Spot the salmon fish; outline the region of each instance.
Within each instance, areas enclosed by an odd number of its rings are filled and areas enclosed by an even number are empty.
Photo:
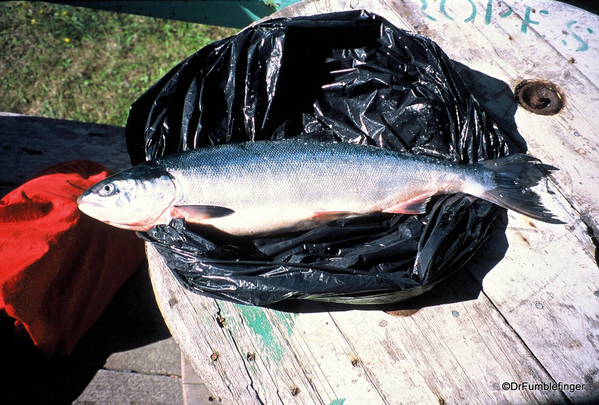
[[[184,218],[188,222],[210,225],[233,235],[265,235],[281,231],[309,229],[327,221],[344,217],[381,212],[407,214],[423,214],[432,195],[462,193],[483,199],[533,218],[548,222],[560,222],[541,204],[539,195],[531,190],[553,168],[528,155],[518,154],[466,165],[369,146],[355,144],[298,140],[282,140],[228,144],[192,150],[165,156],[133,167],[105,179],[84,192],[77,200],[80,210],[90,216],[116,227],[145,232],[158,224],[167,224],[174,218]]]

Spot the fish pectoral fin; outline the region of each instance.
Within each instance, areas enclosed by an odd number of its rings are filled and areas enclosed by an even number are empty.
[[[186,221],[190,222],[199,223],[207,219],[224,217],[232,214],[236,211],[225,207],[206,205],[186,205],[184,206],[176,206],[171,209],[171,216],[174,218],[185,218]]]
[[[400,202],[382,211],[388,213],[403,214],[422,214],[426,212],[426,206],[429,202],[432,196],[431,194],[423,194],[404,201]]]

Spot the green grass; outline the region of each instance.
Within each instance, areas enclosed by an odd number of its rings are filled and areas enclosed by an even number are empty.
[[[123,14],[38,2],[7,2],[0,5],[0,111],[53,118],[58,118],[125,126],[130,105],[148,88],[179,62],[210,42],[235,34],[237,30],[226,28]]]

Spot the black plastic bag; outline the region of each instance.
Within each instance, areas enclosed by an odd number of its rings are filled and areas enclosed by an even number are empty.
[[[305,17],[272,20],[247,28],[235,36],[207,46],[176,66],[132,105],[126,131],[132,165],[178,151],[225,143],[301,137],[329,137],[338,141],[362,143],[465,163],[498,157],[518,150],[467,90],[448,57],[429,39],[400,30],[378,16],[362,10]],[[247,304],[264,305],[292,298],[363,304],[387,303],[411,298],[426,291],[465,264],[486,239],[491,223],[502,209],[488,202],[461,194],[438,197],[427,215],[380,214],[336,220],[306,232],[251,239],[232,237],[201,228],[187,229],[183,220],[173,220],[169,226],[161,225],[139,235],[153,243],[177,278],[186,288],[210,296]]]

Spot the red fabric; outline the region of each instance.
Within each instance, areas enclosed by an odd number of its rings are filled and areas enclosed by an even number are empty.
[[[76,199],[83,191],[109,175],[109,170],[94,162],[79,160],[53,166],[0,200],[0,305],[15,321],[17,330],[24,328],[42,353],[49,357],[69,354],[77,342],[101,314],[116,292],[141,263],[145,257],[143,243],[134,233],[109,226],[86,216],[78,210]]]

